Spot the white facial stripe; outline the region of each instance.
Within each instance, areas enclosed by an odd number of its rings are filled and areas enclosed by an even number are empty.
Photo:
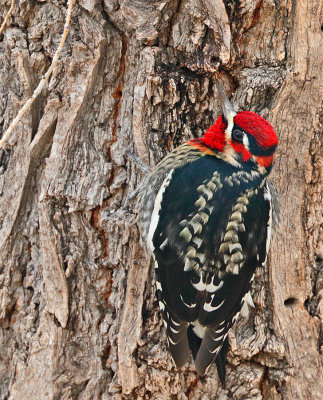
[[[230,143],[232,140],[232,133],[234,125],[234,118],[231,114],[229,118],[228,117],[228,122],[227,127],[225,131],[226,144],[223,152],[226,156],[227,160],[233,165],[237,166],[238,167],[241,165],[238,161],[238,156],[236,152],[232,146],[231,147]],[[246,137],[247,143],[246,141],[248,147],[249,143],[249,142],[246,134],[243,136]],[[245,142],[242,143],[245,145]]]
[[[250,151],[249,146],[249,140],[247,134],[244,132],[243,140],[243,144],[248,151]]]
[[[229,124],[229,122],[226,130],[225,133],[227,141],[230,140],[232,140],[232,133],[234,125],[234,121],[232,119],[232,125]],[[248,136],[240,127],[239,131],[240,129],[243,133],[243,144],[245,148],[249,151],[250,151],[249,145],[249,141]]]
[[[231,136],[234,124],[234,122],[233,117],[230,117],[228,121],[227,127],[225,131],[225,135],[227,140],[226,139],[227,143],[230,139],[231,141]]]

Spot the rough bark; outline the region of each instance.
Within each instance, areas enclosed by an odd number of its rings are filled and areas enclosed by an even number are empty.
[[[0,156],[0,399],[185,399],[314,400],[323,398],[320,351],[323,306],[322,159],[322,3],[317,1],[263,0],[230,1],[212,0],[166,0],[162,2],[139,0],[80,0],[74,8],[70,33],[59,63],[47,87],[18,126]],[[214,365],[204,379],[198,377],[191,362],[179,372],[175,369],[166,347],[165,333],[155,299],[154,276],[149,260],[140,246],[132,200],[127,203],[125,198],[140,182],[142,175],[126,156],[126,150],[136,153],[151,167],[175,146],[192,137],[200,136],[221,112],[214,85],[219,78],[236,107],[260,113],[275,126],[280,142],[273,178],[280,194],[281,220],[273,241],[268,267],[258,272],[253,291],[256,306],[247,320],[240,319],[231,333],[226,389],[219,385]],[[58,44],[64,23],[65,2],[57,0],[41,1],[19,0],[0,39],[0,127],[3,132],[31,93],[48,67]],[[2,0],[0,13],[3,17],[11,2]]]

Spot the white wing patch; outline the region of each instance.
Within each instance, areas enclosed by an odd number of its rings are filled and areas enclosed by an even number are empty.
[[[269,188],[268,184],[266,182],[266,185],[264,189],[264,199],[268,201],[269,203],[269,217],[267,225],[267,229],[266,246],[266,254],[265,259],[262,264],[264,266],[266,263],[268,255],[270,245],[272,230],[272,197]]]
[[[148,233],[147,242],[148,247],[153,254],[155,248],[153,242],[153,237],[159,222],[159,214],[163,197],[164,192],[167,186],[169,185],[174,169],[172,169],[164,180],[161,186],[155,199],[153,211],[151,216],[151,220]]]

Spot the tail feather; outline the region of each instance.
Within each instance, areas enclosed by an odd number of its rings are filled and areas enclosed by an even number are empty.
[[[197,371],[199,375],[204,375],[207,369],[214,359],[220,349],[221,342],[214,342],[214,340],[210,334],[210,328],[205,330],[205,335],[203,339],[195,360],[195,366]]]
[[[187,332],[189,347],[191,349],[193,358],[195,360],[199,349],[202,342],[202,339],[200,338],[194,333],[192,324],[188,328]]]
[[[226,334],[228,333],[224,332],[218,335],[215,328],[207,328],[203,339],[195,360],[196,369],[199,375],[204,375],[207,369],[215,358],[218,357],[224,342],[227,342]],[[217,361],[217,365],[221,382],[225,379],[225,361],[226,357],[227,349],[221,354],[220,361]]]

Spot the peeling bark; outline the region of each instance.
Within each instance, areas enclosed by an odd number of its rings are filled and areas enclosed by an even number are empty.
[[[168,0],[162,1],[80,0],[74,7],[69,35],[58,64],[48,85],[17,127],[0,154],[0,399],[123,399],[314,400],[322,398],[321,352],[323,303],[322,158],[322,31],[322,5],[312,0],[301,2],[262,0],[233,1],[209,0]],[[248,318],[239,320],[230,334],[227,387],[220,387],[214,365],[203,379],[198,377],[191,362],[180,371],[175,369],[166,346],[166,337],[155,298],[154,273],[140,244],[133,205],[125,199],[140,183],[143,175],[126,156],[126,151],[134,152],[152,167],[169,151],[189,138],[200,136],[221,112],[214,84],[218,78],[237,109],[257,112],[269,120],[279,134],[280,144],[272,177],[280,196],[281,219],[273,241],[268,266],[258,272],[252,291],[255,305]],[[57,48],[64,25],[65,3],[56,0],[36,1],[19,0],[16,4],[0,39],[0,128],[3,133],[45,73]],[[5,0],[1,9],[1,22],[10,6],[10,0]]]

